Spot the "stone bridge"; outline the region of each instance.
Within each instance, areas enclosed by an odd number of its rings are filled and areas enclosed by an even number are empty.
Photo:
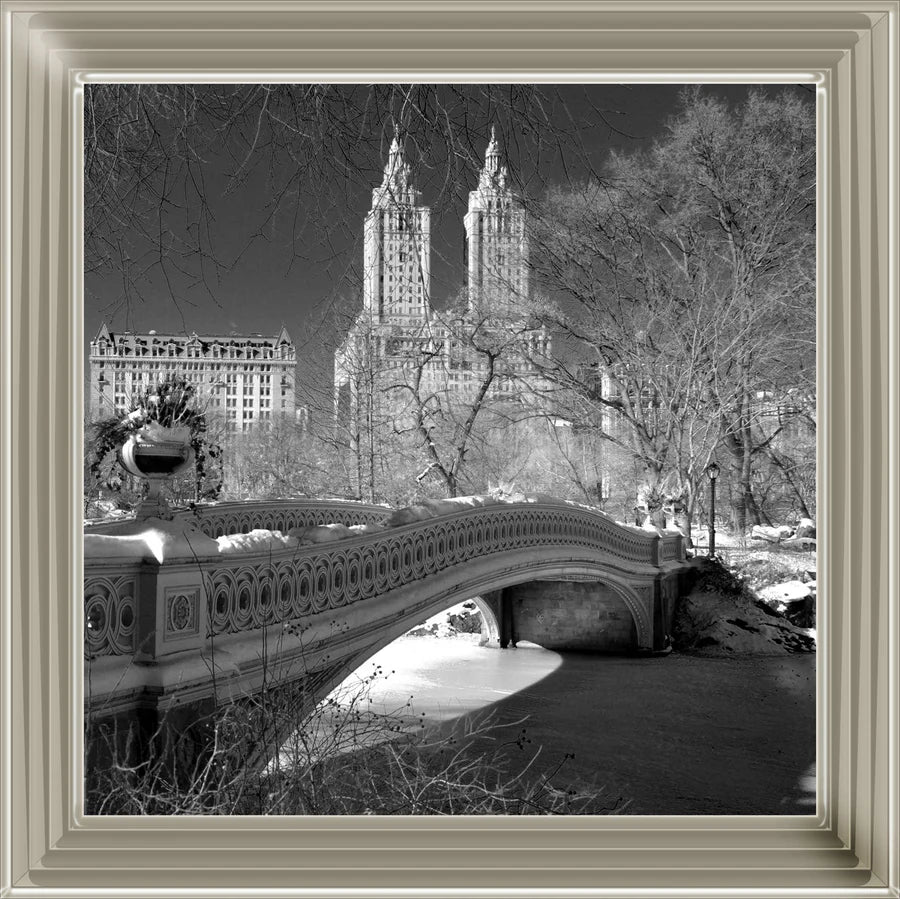
[[[475,598],[486,620],[486,639],[502,647],[527,639],[549,648],[654,653],[665,652],[679,577],[685,563],[682,536],[629,529],[586,507],[560,502],[502,502],[472,497],[469,506],[405,523],[385,507],[338,501],[221,504],[175,515],[174,521],[125,522],[88,527],[84,534],[85,712],[100,719],[138,713],[147,727],[178,710],[187,717],[199,708],[252,695],[276,685],[302,687],[307,703],[314,704],[355,667],[418,623],[460,601]],[[308,528],[302,536],[222,551],[214,537],[256,529]]]

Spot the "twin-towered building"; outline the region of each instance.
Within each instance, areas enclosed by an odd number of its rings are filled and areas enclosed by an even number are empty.
[[[429,320],[432,316],[430,288],[431,210],[421,202],[421,192],[411,184],[409,167],[396,135],[391,145],[382,184],[373,189],[371,210],[366,214],[364,229],[363,317],[374,322],[403,325]],[[464,217],[467,269],[467,287],[472,305],[479,305],[487,295],[501,304],[493,307],[494,314],[513,314],[522,309],[522,301],[528,297],[528,253],[524,205],[512,189],[496,135],[493,128],[477,188],[470,192],[468,211]]]
[[[499,142],[493,127],[477,186],[469,195],[468,210],[463,220],[465,234],[466,280],[462,304],[439,313],[431,304],[431,212],[412,183],[400,140],[394,135],[381,184],[373,190],[371,208],[364,221],[363,307],[334,356],[335,406],[339,419],[354,423],[371,416],[374,406],[388,413],[416,401],[415,392],[439,394],[449,402],[470,400],[485,382],[489,369],[494,373],[488,390],[489,396],[520,400],[537,386],[539,379],[534,360],[548,353],[550,338],[545,328],[530,326],[528,248],[525,205],[512,187]]]

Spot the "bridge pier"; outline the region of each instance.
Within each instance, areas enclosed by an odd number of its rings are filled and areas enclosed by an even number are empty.
[[[600,581],[552,580],[536,580],[505,588],[501,608],[512,640],[528,640],[549,649],[616,653],[633,651],[639,648],[638,631],[631,611],[613,588]]]
[[[670,651],[672,645],[671,632],[676,603],[680,592],[683,570],[679,569],[673,572],[657,575],[654,586],[653,630],[654,639],[652,648],[654,652],[661,653]]]
[[[496,591],[499,608],[499,614],[498,619],[500,631],[499,645],[501,649],[506,649],[511,645],[515,649],[516,641],[514,623],[514,611],[513,600],[507,587]]]
[[[484,593],[480,597],[497,621],[496,641],[501,648],[515,647],[518,641],[527,640],[549,649],[620,653],[634,652],[655,653],[667,651],[671,644],[670,631],[679,585],[677,571],[658,574],[650,581],[627,588],[614,586],[599,580],[535,580]]]

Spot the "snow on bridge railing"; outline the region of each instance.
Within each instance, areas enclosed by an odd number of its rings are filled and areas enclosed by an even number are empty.
[[[335,610],[372,598],[476,558],[552,545],[598,551],[619,561],[619,567],[654,566],[684,560],[681,534],[658,534],[616,524],[604,514],[570,502],[503,502],[485,496],[454,500],[432,501],[389,514],[383,523],[299,526],[289,535],[269,531],[220,537],[215,541],[196,530],[177,533],[182,521],[162,525],[155,538],[158,545],[143,557],[141,570],[156,558],[159,573],[172,566],[172,576],[156,578],[138,595],[134,564],[116,569],[114,536],[85,535],[85,583],[86,623],[99,622],[85,648],[96,654],[126,654],[137,648],[152,658],[200,645],[211,635],[242,632]],[[130,522],[131,540],[136,539],[141,522]],[[134,635],[135,618],[145,630]]]
[[[188,510],[180,510],[174,515],[175,520],[195,524],[206,535],[214,538],[229,534],[245,533],[255,529],[279,530],[285,532],[294,528],[336,523],[350,526],[380,523],[391,514],[392,509],[387,506],[340,499],[324,500],[298,500],[269,500],[245,502],[226,502],[196,506]]]
[[[384,520],[393,510],[389,506],[335,498],[212,502],[174,510],[173,520],[196,526],[208,536],[217,537],[227,534],[244,533],[254,529],[266,529],[287,531],[293,528],[332,523],[351,525],[373,524]],[[117,512],[118,517],[85,521],[85,533],[103,533],[111,526],[134,520],[133,513]]]

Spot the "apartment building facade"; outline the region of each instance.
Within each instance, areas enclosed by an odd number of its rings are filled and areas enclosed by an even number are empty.
[[[196,386],[201,405],[211,418],[219,418],[227,431],[247,431],[257,426],[269,424],[281,416],[293,421],[296,415],[296,349],[285,327],[274,336],[159,333],[153,330],[143,333],[111,331],[105,321],[90,344],[88,413],[91,421],[128,412],[133,395],[168,376],[182,375]]]

